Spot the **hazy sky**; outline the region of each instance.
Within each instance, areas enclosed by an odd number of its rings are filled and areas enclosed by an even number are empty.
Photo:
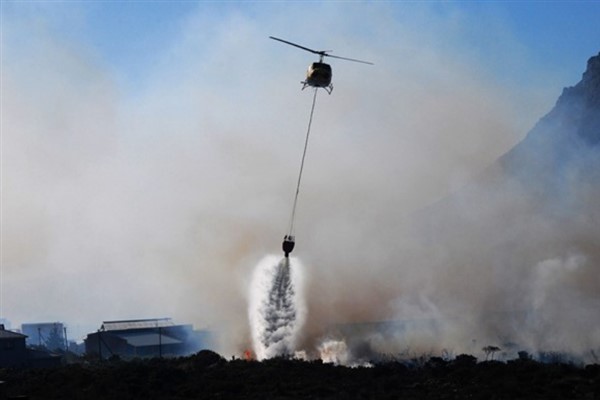
[[[373,61],[374,67],[332,59],[334,94],[319,94],[299,209],[297,254],[309,266],[331,261],[320,246],[336,234],[347,243],[359,242],[383,220],[409,213],[457,188],[515,144],[552,106],[564,87],[578,83],[588,58],[600,52],[600,1],[373,2],[2,1],[2,250],[0,280],[0,316],[17,326],[25,322],[63,320],[79,339],[106,320],[171,316],[199,327],[244,326],[249,271],[267,253],[277,253],[287,224],[311,98],[310,91],[300,91],[305,69],[315,56],[267,38],[272,35],[338,55]],[[366,266],[389,258],[352,247],[340,255],[343,262]],[[315,267],[311,270],[315,281],[322,271]]]
[[[348,24],[347,29],[367,43],[376,38],[373,32],[374,16],[369,16],[368,12],[381,12],[400,21],[413,15],[430,15],[429,24],[425,23],[419,28],[434,35],[438,18],[452,24],[467,50],[479,53],[485,64],[505,59],[516,50],[522,52],[512,56],[521,57],[538,68],[557,70],[565,80],[578,78],[583,62],[596,51],[600,34],[595,18],[600,10],[599,1],[460,1],[316,2],[291,4],[277,1],[244,2],[192,1],[3,1],[2,12],[3,22],[17,25],[21,35],[36,34],[34,24],[43,24],[49,32],[85,48],[126,85],[147,85],[156,62],[180,40],[187,21],[201,15],[206,32],[219,27],[234,15],[240,15],[258,25],[268,35],[283,36],[287,33],[311,30],[313,34],[288,38],[315,47],[332,45],[327,33],[341,24],[340,16],[329,18],[339,10],[366,10],[367,14],[360,14]],[[211,47],[210,38],[206,37],[207,44],[199,42],[194,50],[200,53]],[[507,79],[519,79],[519,71],[498,71]],[[516,48],[496,48],[498,41],[509,40]],[[282,50],[273,45],[269,50],[269,57],[277,57]],[[378,63],[384,63],[385,55],[379,54]],[[504,60],[498,68],[503,68]]]

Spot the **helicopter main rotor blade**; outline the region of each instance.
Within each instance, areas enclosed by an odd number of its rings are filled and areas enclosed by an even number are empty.
[[[271,38],[271,39],[285,43],[290,45],[304,50],[315,54],[321,55],[322,56],[327,54],[323,51],[317,51],[291,42],[278,38],[271,36],[268,37]]]
[[[312,53],[320,55],[322,57],[324,56],[350,61],[367,64],[374,65],[372,62],[365,61],[356,59],[338,56],[327,54],[331,51],[318,51],[299,45],[295,43],[271,36],[268,37],[272,39],[304,50]]]
[[[328,54],[324,53],[323,56],[335,58],[345,60],[350,61],[367,64],[372,65],[374,65],[374,63],[366,61],[355,59],[344,57]]]

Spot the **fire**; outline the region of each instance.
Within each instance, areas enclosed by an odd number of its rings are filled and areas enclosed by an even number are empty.
[[[255,360],[255,357],[252,351],[248,349],[243,352],[243,359],[247,361]]]

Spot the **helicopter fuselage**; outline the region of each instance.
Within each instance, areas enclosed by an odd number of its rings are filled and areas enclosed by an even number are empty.
[[[306,79],[303,83],[304,87],[309,86],[328,89],[329,92],[332,88],[331,82],[332,78],[332,70],[330,65],[322,62],[313,62],[309,67],[307,71]]]

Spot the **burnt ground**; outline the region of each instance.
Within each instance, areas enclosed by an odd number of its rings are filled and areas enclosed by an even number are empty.
[[[600,399],[600,365],[578,366],[558,363],[550,364],[527,360],[477,362],[473,356],[462,355],[451,361],[435,358],[415,367],[399,362],[382,363],[370,368],[349,368],[316,362],[282,359],[274,359],[261,362],[240,360],[227,361],[214,352],[202,351],[192,356],[172,359],[153,359],[126,361],[115,360],[101,363],[77,363],[50,369],[0,369],[1,392],[0,398],[55,399],[308,399]]]

